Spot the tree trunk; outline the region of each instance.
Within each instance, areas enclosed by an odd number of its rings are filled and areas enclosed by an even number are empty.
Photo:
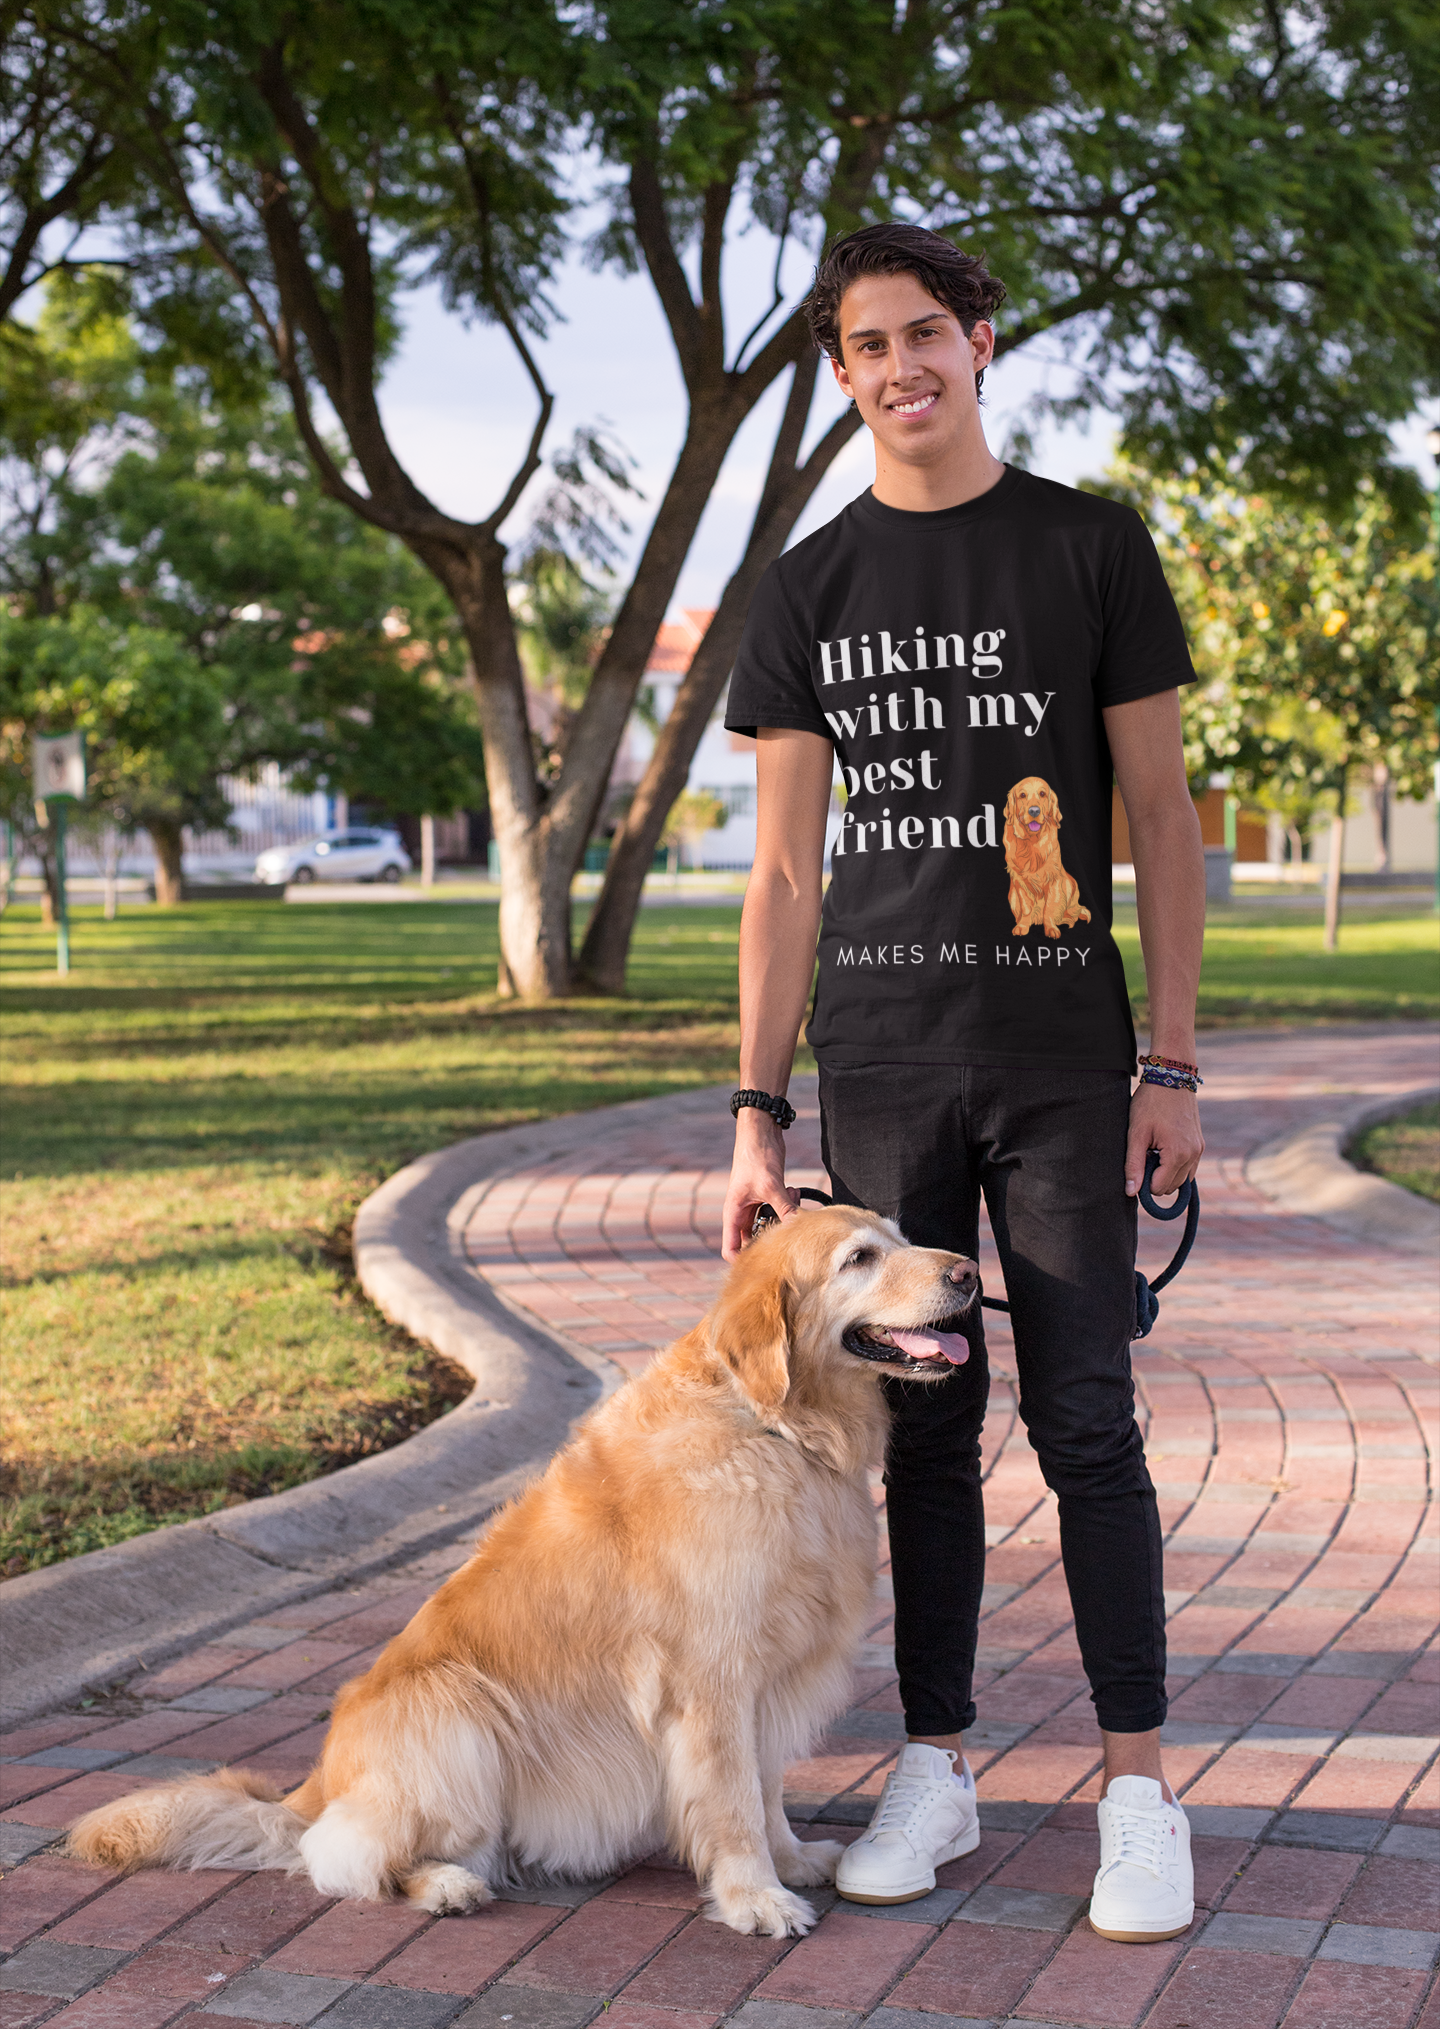
[[[1337,790],[1337,806],[1330,833],[1326,883],[1323,949],[1334,952],[1338,946],[1340,914],[1347,771],[1342,770]]]
[[[499,991],[528,999],[564,998],[571,990],[571,880],[584,848],[584,829],[559,825],[553,803],[537,781],[521,666],[506,593],[504,546],[492,535],[456,568],[453,553],[437,570],[459,611],[469,647],[485,752],[492,821],[501,859]]]
[[[146,824],[156,856],[154,880],[157,905],[165,907],[178,906],[183,900],[182,851],[182,827],[179,822],[166,819],[154,819]]]
[[[427,890],[434,886],[435,875],[435,832],[433,815],[426,814],[421,817],[421,886]]]
[[[646,876],[673,803],[684,789],[693,758],[729,676],[741,638],[751,597],[766,568],[779,556],[799,516],[834,459],[858,427],[858,416],[847,413],[832,426],[801,467],[798,452],[813,393],[818,358],[814,354],[797,363],[766,481],[741,562],[727,584],[705,636],[680,687],[638,789],[613,840],[600,895],[588,923],[577,970],[597,992],[623,993],[629,946]]]

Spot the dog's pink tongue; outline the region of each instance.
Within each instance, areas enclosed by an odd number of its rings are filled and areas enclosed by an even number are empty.
[[[929,1358],[942,1357],[951,1364],[963,1364],[969,1357],[969,1344],[962,1334],[929,1330],[900,1330],[892,1327],[889,1334],[892,1341],[902,1350],[916,1358]]]

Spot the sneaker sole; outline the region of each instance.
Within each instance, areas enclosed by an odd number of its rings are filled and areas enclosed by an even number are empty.
[[[936,1884],[933,1872],[926,1884],[898,1893],[885,1895],[845,1889],[836,1884],[838,1894],[841,1899],[870,1906],[894,1906],[918,1900],[934,1891]],[[975,1851],[980,1844],[980,1829],[978,1824],[967,1834],[947,1848],[935,1864],[939,1866]]]
[[[1095,1922],[1093,1917],[1087,1919],[1093,1932],[1110,1941],[1133,1943],[1149,1943],[1168,1940],[1182,1936],[1189,1930],[1193,1917],[1193,1909],[1184,1923],[1176,1927],[1159,1930],[1124,1930],[1104,1927]]]

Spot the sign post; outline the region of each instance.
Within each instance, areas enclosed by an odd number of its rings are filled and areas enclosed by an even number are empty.
[[[37,811],[46,827],[53,823],[55,838],[57,973],[62,977],[68,976],[70,955],[67,888],[66,848],[68,807],[72,803],[83,803],[86,793],[84,735],[78,732],[55,737],[36,736],[33,742],[34,789]]]

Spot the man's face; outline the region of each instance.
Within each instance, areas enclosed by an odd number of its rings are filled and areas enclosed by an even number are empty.
[[[979,321],[968,338],[954,313],[935,301],[912,274],[863,277],[846,290],[840,306],[839,324],[843,362],[832,363],[841,390],[855,401],[865,423],[891,458],[910,464],[927,464],[949,455],[979,420],[974,375],[988,364],[993,352],[994,336],[989,324]]]

